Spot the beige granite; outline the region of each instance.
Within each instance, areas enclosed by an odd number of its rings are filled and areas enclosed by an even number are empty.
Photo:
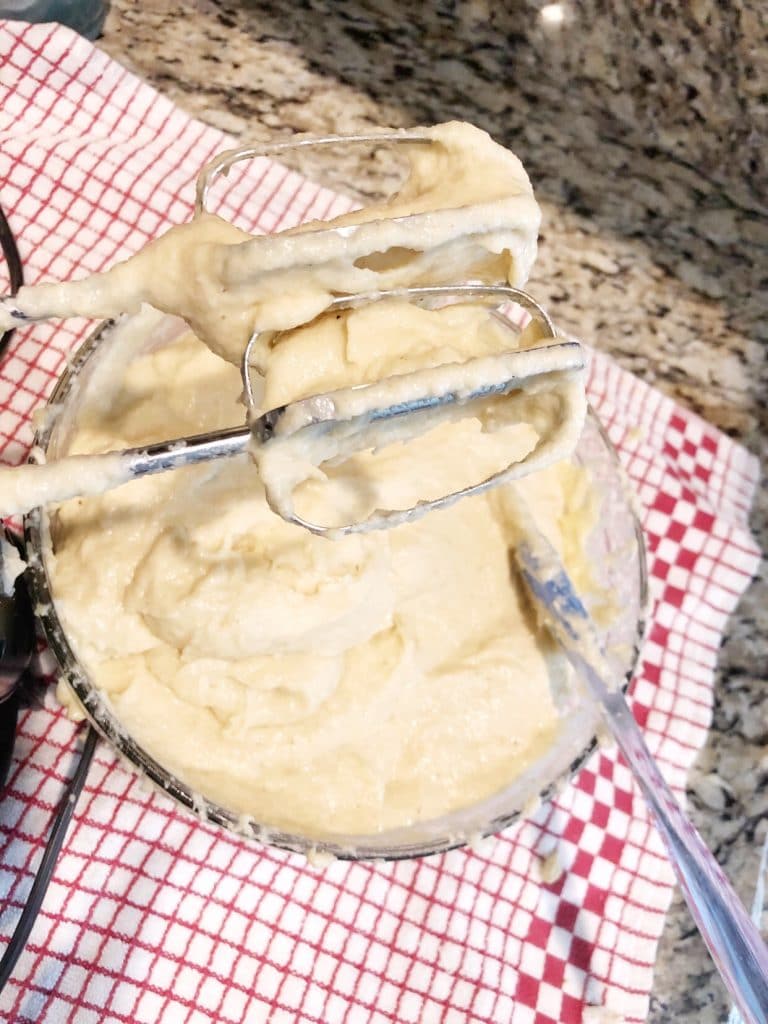
[[[538,2],[492,5],[484,0],[417,4],[380,0],[356,3],[321,0],[225,3],[212,0],[114,0],[100,45],[195,116],[245,139],[259,139],[278,131],[352,131],[379,124],[408,125],[460,117],[476,122],[515,150],[529,169],[545,212],[540,258],[531,288],[563,326],[611,353],[623,364],[766,456],[768,381],[764,344],[768,336],[768,177],[766,173],[768,89],[768,7],[759,0],[634,3],[630,0],[563,2],[560,24],[545,22]],[[768,700],[765,693],[768,625],[768,591],[764,572],[741,603],[723,645],[711,738],[690,781],[695,820],[746,900],[755,882],[757,846],[768,824]],[[726,1018],[726,996],[679,898],[675,901],[661,945],[650,1020],[714,1024]],[[387,153],[354,152],[341,162],[334,185],[366,196],[386,191],[397,178],[397,166]],[[765,543],[768,504],[763,490],[754,514],[754,528]],[[301,166],[309,174],[319,173],[310,160]]]

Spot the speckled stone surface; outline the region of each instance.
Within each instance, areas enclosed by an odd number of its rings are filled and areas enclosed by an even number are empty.
[[[630,0],[593,0],[544,5],[533,1],[493,5],[483,0],[419,4],[382,0],[288,0],[225,2],[214,0],[114,0],[100,45],[195,116],[244,139],[259,139],[280,130],[351,131],[374,125],[410,125],[463,117],[480,125],[517,152],[528,168],[545,213],[539,260],[531,288],[565,328],[612,353],[623,365],[693,408],[766,459],[768,376],[764,347],[768,334],[768,7],[760,0],[634,3]],[[763,572],[743,600],[722,649],[712,732],[690,781],[690,811],[745,900],[752,899],[760,842],[768,825],[768,657],[768,586]],[[725,1021],[728,1001],[684,907],[676,897],[659,953],[650,1021],[707,1024]],[[355,152],[339,163],[335,186],[365,196],[388,190],[397,179],[397,164],[387,153]],[[752,524],[765,549],[768,505],[763,488]],[[301,169],[318,174],[309,161]]]

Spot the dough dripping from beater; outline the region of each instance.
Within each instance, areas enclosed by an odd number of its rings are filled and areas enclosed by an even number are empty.
[[[108,271],[76,281],[23,286],[15,298],[0,300],[0,330],[30,320],[79,315],[104,318],[138,311],[142,302],[184,318],[202,341],[223,358],[238,364],[252,331],[285,330],[313,320],[338,295],[399,287],[476,280],[523,285],[535,259],[540,213],[527,174],[517,157],[491,139],[487,133],[466,123],[451,122],[418,130],[433,144],[403,144],[411,162],[408,178],[399,192],[382,204],[372,205],[326,221],[313,221],[275,234],[252,236],[213,214],[203,214],[171,230]]]

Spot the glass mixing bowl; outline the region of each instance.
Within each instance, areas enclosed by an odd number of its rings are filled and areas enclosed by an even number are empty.
[[[586,695],[561,712],[561,726],[556,740],[541,758],[501,789],[483,800],[434,819],[374,834],[331,834],[322,838],[290,833],[212,802],[166,769],[131,736],[82,667],[58,617],[48,571],[50,552],[49,519],[46,510],[38,508],[24,518],[30,588],[49,644],[61,667],[61,677],[68,683],[91,722],[118,754],[179,804],[205,819],[250,838],[293,851],[352,859],[396,859],[435,854],[503,829],[542,799],[546,799],[582,765],[596,745],[599,712]],[[598,587],[610,593],[616,612],[609,625],[601,627],[602,639],[617,678],[630,679],[641,641],[647,597],[645,559],[642,533],[616,453],[594,413],[590,413],[574,459],[588,469],[599,503],[597,526],[586,542]],[[141,315],[103,323],[84,343],[63,373],[49,401],[47,414],[35,440],[51,459],[66,449],[68,433],[75,420],[79,403],[124,361],[127,354],[159,347],[179,332],[179,320],[155,317],[148,337]],[[507,321],[510,331],[520,331],[512,321]]]

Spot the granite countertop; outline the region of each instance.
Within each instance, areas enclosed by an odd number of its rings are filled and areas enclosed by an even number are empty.
[[[545,212],[540,257],[530,288],[564,327],[611,353],[625,366],[742,441],[766,462],[768,370],[763,350],[768,334],[766,118],[768,107],[768,9],[758,1],[636,4],[629,0],[558,3],[520,2],[508,14],[484,0],[407,4],[394,0],[245,0],[227,3],[216,0],[114,0],[100,46],[200,119],[248,140],[287,130],[351,131],[384,124],[400,126],[461,118],[477,123],[519,154],[530,173]],[[691,814],[744,899],[750,901],[768,818],[768,701],[764,691],[768,625],[768,588],[763,572],[742,601],[722,648],[712,731],[690,780]],[[650,1021],[713,1024],[727,1016],[727,998],[680,898],[675,897],[659,952]],[[391,158],[379,151],[374,159],[354,152],[340,167],[336,185],[367,196],[388,190],[398,173]],[[763,489],[754,510],[753,529],[766,549],[768,500]]]

